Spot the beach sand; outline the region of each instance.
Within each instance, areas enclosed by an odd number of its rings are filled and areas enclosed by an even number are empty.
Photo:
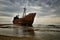
[[[31,37],[22,37],[10,36],[0,35],[0,40],[37,40],[35,38]]]

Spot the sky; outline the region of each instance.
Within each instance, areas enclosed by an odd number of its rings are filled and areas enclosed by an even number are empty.
[[[32,12],[36,12],[35,21],[34,19],[34,24],[59,24],[60,26],[60,0],[0,0],[0,24],[3,23],[7,21],[7,22],[11,21],[12,24],[13,17],[18,14],[19,14],[21,18],[23,14],[23,8],[26,7],[27,11],[26,10],[26,14],[28,14]]]

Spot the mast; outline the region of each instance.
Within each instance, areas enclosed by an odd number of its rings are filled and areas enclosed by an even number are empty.
[[[26,15],[26,8],[24,8],[23,17],[27,16]]]

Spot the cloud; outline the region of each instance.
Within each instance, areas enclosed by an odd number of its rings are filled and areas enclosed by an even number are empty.
[[[23,13],[23,9],[25,7],[27,8],[27,11],[26,12],[27,14],[31,12],[36,12],[37,14],[36,14],[36,20],[35,21],[38,21],[39,23],[41,22],[42,23],[43,22],[44,23],[44,22],[47,23],[47,20],[49,20],[50,22],[53,22],[53,23],[58,23],[59,21],[56,21],[56,22],[51,20],[58,20],[60,18],[60,0],[0,0],[0,19],[1,17],[8,17],[9,18],[9,17],[14,17],[15,15],[19,13],[21,17]],[[1,20],[3,20],[2,18]],[[39,21],[41,21],[39,22]]]
[[[0,15],[5,16],[11,16],[12,15],[13,16],[16,12],[17,14],[20,13],[20,14],[23,13],[23,7],[27,6],[26,7],[27,9],[27,13],[32,12],[36,12],[37,13],[37,17],[41,17],[51,15],[55,15],[59,16],[60,14],[59,15],[60,10],[59,12],[60,8],[60,4],[59,6],[60,2],[59,0],[0,0]],[[2,12],[2,13],[1,14],[1,12]]]

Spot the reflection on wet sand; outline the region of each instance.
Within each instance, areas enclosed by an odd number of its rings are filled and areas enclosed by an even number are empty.
[[[34,30],[34,28],[32,27],[23,27],[23,32],[24,34],[35,35]]]
[[[22,35],[27,36],[25,35],[34,36],[35,35],[33,26],[30,27],[31,26],[26,27],[28,26],[24,26],[22,27],[21,25],[20,27],[14,28],[13,27],[14,31],[14,34],[19,35],[19,34]]]

